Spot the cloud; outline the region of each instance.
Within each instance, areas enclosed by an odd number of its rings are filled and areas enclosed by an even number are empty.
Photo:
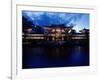
[[[53,24],[65,24],[66,26],[75,25],[76,29],[82,27],[83,24],[85,28],[85,26],[88,27],[89,27],[89,14],[81,13],[69,13],[55,12],[41,12],[27,11],[22,11],[22,15],[28,19],[29,20],[33,22],[33,24],[37,25],[42,26]]]

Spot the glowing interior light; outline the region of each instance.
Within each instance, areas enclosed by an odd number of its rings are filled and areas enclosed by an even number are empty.
[[[62,31],[60,29],[56,29],[57,33],[58,32]]]
[[[55,29],[53,29],[52,32],[55,32]]]
[[[72,31],[70,30],[67,32],[70,33]]]

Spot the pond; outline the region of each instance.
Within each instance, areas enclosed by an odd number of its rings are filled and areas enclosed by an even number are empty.
[[[59,67],[68,67],[83,66],[89,66],[89,48],[88,44],[87,46],[78,45],[76,46],[37,46],[25,47],[24,45],[23,49],[23,53],[22,56],[23,54],[22,61],[22,68],[24,69],[43,68]]]

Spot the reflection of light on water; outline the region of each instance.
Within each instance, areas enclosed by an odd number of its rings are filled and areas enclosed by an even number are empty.
[[[57,48],[55,48],[56,53],[59,53],[59,49]]]
[[[52,49],[51,56],[53,59],[58,59],[63,57],[62,54],[63,54],[61,46],[60,48],[58,47],[54,47],[56,48]]]
[[[79,52],[81,51],[81,47],[79,45],[78,48],[77,48]]]
[[[65,41],[58,41],[59,45],[62,45],[64,42]]]
[[[75,52],[72,54],[72,56],[74,60],[75,61],[79,63],[82,61],[80,61],[82,57],[82,50],[81,46],[76,46],[73,51]]]
[[[55,48],[55,53],[54,53],[56,57],[60,56],[60,52],[58,48]]]
[[[81,46],[77,46],[76,48],[75,46],[75,53],[81,53],[81,48],[82,50]]]
[[[26,68],[29,67],[27,68],[32,68],[36,67],[34,68],[43,67],[50,67],[48,66],[56,67],[63,66],[61,67],[68,66],[76,66],[87,65],[89,61],[88,59],[89,59],[88,55],[83,53],[87,53],[86,51],[86,47],[84,50],[84,47],[80,46],[64,47],[58,46],[60,47],[38,47],[28,48],[24,48],[25,52],[24,50],[24,54],[23,63],[26,63],[24,64],[23,64]]]

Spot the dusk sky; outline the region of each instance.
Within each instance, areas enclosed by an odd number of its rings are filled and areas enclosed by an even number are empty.
[[[42,27],[47,25],[56,24],[64,24],[67,26],[65,27],[72,25],[74,25],[73,29],[74,29],[78,32],[80,32],[78,31],[84,28],[90,29],[89,28],[89,14],[87,13],[70,13],[64,12],[66,13],[62,12],[44,12],[40,11],[42,12],[38,11],[40,12],[33,11],[29,11],[23,10],[22,13],[22,17],[23,15],[26,19],[27,17],[27,20],[32,21],[33,24],[38,25]]]

